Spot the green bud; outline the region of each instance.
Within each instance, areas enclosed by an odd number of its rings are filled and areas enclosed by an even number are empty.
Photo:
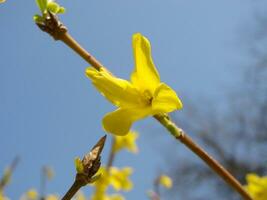
[[[66,13],[65,12],[65,8],[64,7],[60,7],[57,13],[60,14]]]
[[[84,173],[84,167],[82,162],[80,158],[78,157],[76,157],[75,160],[75,165],[77,173]]]
[[[53,13],[56,14],[57,14],[60,9],[60,6],[55,2],[51,1],[49,2],[48,2],[47,6],[47,10],[48,10]]]
[[[42,16],[35,14],[37,15],[34,15],[33,19],[35,22],[36,23],[42,23],[44,19],[43,18]]]

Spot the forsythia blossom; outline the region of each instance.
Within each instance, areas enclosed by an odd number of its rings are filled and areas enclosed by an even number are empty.
[[[132,168],[128,167],[127,167],[120,169],[119,169],[115,167],[110,167],[109,172],[111,177],[110,178],[110,182],[112,186],[113,186],[115,190],[119,191],[120,190],[128,191],[132,189],[133,185],[131,181],[130,181],[128,177],[132,174]]]
[[[45,197],[45,200],[59,200],[59,197],[56,195],[47,195],[49,196]]]
[[[127,149],[129,151],[133,153],[137,153],[138,152],[138,148],[136,144],[136,140],[138,137],[138,133],[134,131],[130,131],[127,135],[123,136],[114,136],[114,144],[112,148],[113,153],[116,153],[123,149]]]
[[[168,189],[172,187],[172,180],[169,176],[165,175],[161,175],[159,178],[159,183],[166,188],[168,188]]]
[[[26,193],[21,196],[20,200],[38,200],[39,196],[37,191],[34,189],[29,189]]]
[[[267,198],[267,176],[261,177],[260,178],[257,174],[251,173],[251,174],[246,175],[247,185],[245,186],[250,195],[252,196],[253,200],[266,200]]]
[[[114,194],[110,195],[106,194],[107,191],[109,186],[112,186],[115,190],[119,191],[120,190],[128,191],[132,188],[133,184],[132,183],[129,179],[129,177],[132,173],[132,169],[128,167],[123,168],[119,169],[115,167],[110,167],[108,171],[105,167],[101,167],[98,173],[101,174],[100,178],[93,184],[95,188],[95,192],[91,198],[93,200],[125,200],[122,196],[118,194]]]
[[[160,77],[152,59],[150,41],[139,33],[133,35],[133,52],[135,63],[135,67],[131,77],[131,81],[121,79],[114,76],[104,68],[102,66],[99,71],[92,67],[87,68],[86,75],[91,79],[93,84],[101,93],[104,96],[111,102],[119,108],[113,112],[107,114],[103,119],[103,126],[106,131],[118,135],[125,135],[128,133],[132,123],[145,117],[163,113],[168,113],[182,108],[182,103],[174,91],[164,83],[160,82]]]

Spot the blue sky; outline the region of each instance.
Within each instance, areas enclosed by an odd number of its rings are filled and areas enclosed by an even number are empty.
[[[41,167],[47,164],[53,166],[56,173],[55,179],[49,183],[48,192],[64,193],[72,182],[75,171],[73,164],[74,157],[81,156],[88,151],[91,147],[101,136],[105,134],[101,127],[101,120],[104,114],[114,109],[103,97],[99,95],[84,75],[84,71],[88,64],[75,54],[62,43],[53,41],[48,35],[41,32],[33,22],[32,17],[38,10],[34,1],[8,1],[0,6],[0,132],[1,136],[0,143],[1,158],[0,163],[0,172],[17,155],[21,156],[21,161],[13,177],[12,183],[6,190],[7,195],[13,199],[17,199],[26,190],[33,187],[39,187]],[[108,1],[100,0],[96,1],[88,0],[63,1],[59,2],[67,8],[67,13],[60,18],[67,25],[70,33],[89,51],[94,55],[117,76],[128,79],[133,67],[131,39],[133,33],[140,32],[148,37],[152,44],[153,57],[163,80],[176,90],[182,99],[187,96],[194,98],[204,97],[215,101],[222,101],[226,92],[231,88],[235,88],[240,78],[240,66],[245,60],[243,52],[238,44],[240,34],[245,23],[252,18],[252,3],[248,0],[206,0],[202,1],[174,0],[149,0],[143,1],[139,0],[131,1],[120,0]],[[146,199],[145,192],[150,189],[154,177],[163,164],[163,160],[157,147],[158,141],[167,144],[174,142],[153,119],[147,119],[135,124],[134,128],[140,132],[138,143],[140,152],[137,156],[122,152],[117,158],[115,164],[119,166],[134,166],[134,172],[133,179],[135,186],[134,190],[126,195],[127,199]],[[161,136],[151,139],[152,134],[147,133],[156,129],[162,132]],[[103,153],[103,163],[107,159],[110,137]],[[85,188],[86,193],[90,194],[90,188]]]

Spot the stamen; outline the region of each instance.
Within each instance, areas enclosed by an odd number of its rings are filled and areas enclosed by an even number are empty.
[[[149,90],[145,90],[143,93],[143,95],[145,99],[146,102],[150,105],[152,103],[153,97],[150,91]]]

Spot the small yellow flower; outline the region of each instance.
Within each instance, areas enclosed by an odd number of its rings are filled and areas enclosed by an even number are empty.
[[[49,180],[53,179],[54,175],[54,172],[52,168],[48,166],[46,166],[43,168],[44,172],[44,173],[48,180]]]
[[[169,176],[165,175],[161,175],[159,178],[159,182],[163,187],[168,188],[168,189],[172,187],[172,180]]]
[[[100,178],[92,184],[95,186],[95,187],[98,193],[105,193],[105,192],[107,189],[110,183],[110,175],[106,169],[106,168],[102,166],[98,171],[97,175],[98,175],[100,174]]]
[[[119,169],[115,167],[111,167],[110,170],[110,177],[111,175],[110,182],[112,186],[113,186],[115,190],[119,191],[120,190],[128,191],[132,189],[133,185],[134,184],[130,181],[129,177],[132,173],[133,169],[129,167],[124,167],[126,168]]]
[[[112,151],[115,153],[116,153],[123,149],[127,149],[129,151],[133,153],[137,153],[138,152],[138,148],[136,144],[136,140],[138,137],[138,133],[134,131],[130,131],[127,135],[123,136],[114,136],[114,143]]]
[[[27,191],[26,196],[28,200],[37,200],[38,198],[38,193],[35,189],[31,189]]]
[[[98,172],[98,174],[101,174],[100,178],[92,184],[95,188],[95,192],[94,193],[91,197],[92,200],[121,200],[125,199],[120,195],[119,194],[107,195],[106,193],[107,191],[109,186],[112,186],[114,189],[119,190],[129,191],[132,187],[133,185],[131,181],[130,182],[129,177],[132,173],[132,169],[128,167],[123,168],[119,169],[115,167],[110,167],[108,172],[105,167],[101,167]]]
[[[87,68],[86,74],[91,80],[94,85],[100,92],[104,96],[112,103],[119,108],[113,112],[107,114],[103,119],[103,126],[106,131],[118,135],[126,135],[129,131],[132,124],[136,121],[146,117],[161,113],[168,113],[182,108],[182,103],[175,92],[175,91],[165,84],[160,82],[160,78],[157,70],[153,62],[151,54],[151,48],[149,40],[139,33],[133,35],[133,51],[135,62],[135,68],[131,76],[131,81],[120,79],[114,76],[103,67],[98,71],[92,67]]]
[[[259,177],[257,174],[251,173],[246,176],[247,184],[245,187],[251,196],[252,196],[253,200],[266,200],[267,198],[267,176]]]
[[[0,0],[0,3],[3,3],[7,0]]]
[[[57,195],[53,195],[52,194],[48,195],[45,199],[46,200],[59,200],[59,197]]]
[[[111,195],[110,195],[106,198],[109,198],[106,200],[124,200],[124,197],[122,195],[118,194],[113,194]]]

